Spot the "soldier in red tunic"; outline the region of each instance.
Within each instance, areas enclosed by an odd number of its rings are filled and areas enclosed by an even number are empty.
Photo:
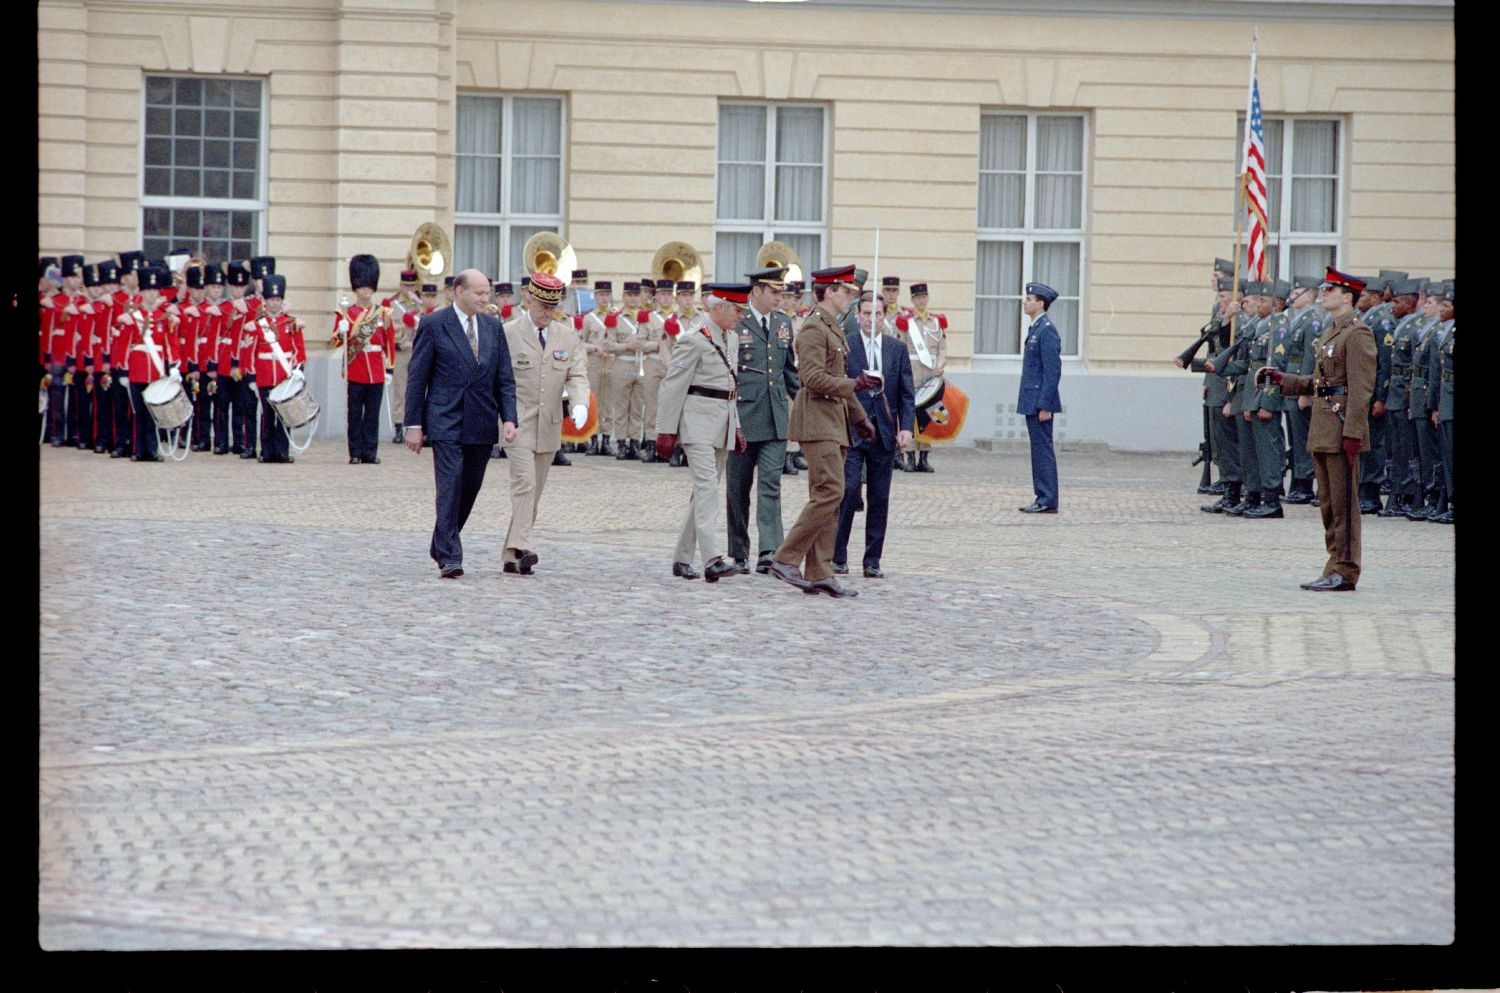
[[[379,422],[388,352],[394,343],[390,321],[390,309],[376,305],[373,299],[379,279],[379,262],[373,255],[354,255],[349,262],[350,284],[357,301],[345,311],[337,314],[330,346],[339,350],[347,385],[347,417],[346,436],[350,464],[378,464]]]
[[[286,312],[284,300],[286,281],[284,275],[268,274],[261,279],[264,302],[259,315],[252,325],[255,333],[254,370],[261,403],[260,427],[261,453],[258,461],[266,463],[290,463],[296,461],[289,453],[287,436],[269,401],[271,391],[291,376],[292,370],[302,368],[306,361],[303,322]]]
[[[139,273],[141,292],[139,305],[123,315],[127,330],[127,369],[134,416],[134,450],[130,457],[131,461],[164,461],[158,450],[158,433],[155,421],[145,404],[144,393],[148,385],[165,376],[182,382],[174,318],[170,313],[162,292],[172,285],[171,273],[164,268],[151,267]]]

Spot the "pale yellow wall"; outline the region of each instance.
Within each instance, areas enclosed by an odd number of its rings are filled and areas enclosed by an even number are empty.
[[[395,268],[417,223],[434,219],[452,232],[454,92],[538,91],[566,97],[566,232],[592,276],[618,279],[643,274],[660,243],[680,237],[699,247],[712,271],[717,107],[721,99],[813,100],[830,108],[830,258],[868,264],[876,225],[881,228],[882,270],[931,284],[934,306],[950,314],[953,355],[970,353],[979,112],[983,109],[1077,110],[1088,116],[1084,354],[1093,369],[1157,368],[1203,320],[1209,262],[1232,251],[1228,179],[1238,152],[1235,118],[1244,109],[1250,24],[1222,21],[841,13],[791,7],[458,0],[298,0],[270,9],[179,3],[123,5],[48,0],[40,5],[41,249],[98,255],[137,244],[142,71],[234,72],[268,76],[271,89],[269,250],[320,310],[343,284],[343,259],[368,250]],[[1355,272],[1391,267],[1439,277],[1454,273],[1454,56],[1451,24],[1334,25],[1284,21],[1259,24],[1260,79],[1264,113],[1342,115],[1345,189],[1342,260]]]

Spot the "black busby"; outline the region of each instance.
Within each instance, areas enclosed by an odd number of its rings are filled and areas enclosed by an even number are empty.
[[[272,273],[262,278],[262,297],[266,299],[275,298],[285,298],[286,276]]]
[[[143,290],[147,289],[164,290],[173,286],[172,273],[164,266],[159,267],[151,266],[139,271],[139,287]]]
[[[374,290],[378,288],[380,269],[378,260],[374,255],[360,254],[352,257],[349,262],[349,276],[351,289],[355,290],[364,287]]]

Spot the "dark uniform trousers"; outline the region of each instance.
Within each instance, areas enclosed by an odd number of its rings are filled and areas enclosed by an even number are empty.
[[[861,497],[861,478],[863,473],[866,485],[865,511],[866,515],[865,542],[862,564],[867,567],[878,567],[883,553],[883,544],[887,526],[891,480],[893,476],[895,448],[878,448],[871,442],[847,449],[844,466],[844,494],[841,502],[833,555],[835,563],[846,564],[848,542],[852,532],[854,515]],[[1051,499],[1056,502],[1056,486],[1054,482]]]
[[[210,381],[206,372],[200,372],[198,383],[192,395],[193,407],[193,424],[191,434],[192,445],[206,447],[210,444],[211,429],[213,420],[213,401],[208,392]],[[189,389],[193,389],[192,384],[186,384]]]
[[[839,510],[843,494],[846,444],[826,441],[800,441],[804,458],[808,464],[809,500],[778,550],[777,561],[800,567],[803,578],[812,583],[832,576],[832,561]]]
[[[285,460],[289,454],[288,440],[278,416],[268,398],[270,390],[268,389],[265,396],[260,397],[260,419],[261,453],[266,462]]]
[[[1357,585],[1361,570],[1362,517],[1358,503],[1358,490],[1360,479],[1360,464],[1357,458],[1352,469],[1344,452],[1313,453],[1314,469],[1319,495],[1319,507],[1325,531],[1325,543],[1329,556],[1323,575],[1337,573]]]
[[[64,364],[53,362],[49,368],[51,380],[48,390],[48,437],[50,442],[56,445],[62,445],[71,435],[68,421],[72,413],[70,400],[66,400],[69,388],[63,382],[67,371]]]
[[[1293,478],[1302,480],[1313,479],[1313,467],[1311,454],[1307,450],[1307,441],[1311,418],[1311,409],[1298,407],[1295,398],[1286,398],[1289,406],[1286,412],[1290,438],[1290,445],[1293,457]]]
[[[1219,479],[1224,482],[1241,482],[1243,478],[1236,422],[1240,419],[1240,415],[1226,417],[1222,414],[1223,402],[1212,405],[1211,416],[1211,447],[1215,462],[1219,470]]]
[[[112,450],[114,446],[114,401],[112,389],[103,389],[100,384],[100,375],[96,373],[94,392],[94,424],[93,447],[99,449]]]
[[[1416,489],[1416,500],[1421,503],[1434,482],[1434,476],[1440,471],[1441,457],[1441,442],[1438,429],[1431,423],[1430,413],[1424,404],[1412,406],[1415,413],[1409,415],[1417,440],[1419,468],[1419,478]]]
[[[1280,430],[1279,417],[1273,415],[1270,419],[1261,420],[1259,416],[1260,410],[1251,411],[1251,425],[1254,437],[1257,463],[1260,473],[1259,488],[1264,491],[1276,491],[1281,484],[1285,458],[1284,441]]]
[[[130,387],[122,374],[112,376],[112,383],[108,392],[109,403],[112,409],[111,423],[113,431],[112,440],[112,451],[126,453],[133,451],[133,414]]]
[[[726,516],[730,559],[749,561],[749,506],[752,474],[756,483],[757,529],[758,558],[771,556],[783,541],[784,529],[781,513],[781,484],[787,444],[784,440],[749,442],[745,453],[729,452],[727,457]]]
[[[79,367],[74,373],[72,409],[70,413],[71,428],[70,435],[78,445],[93,448],[94,390],[85,385],[86,378],[92,374]]]
[[[1251,421],[1246,421],[1244,412],[1234,414],[1236,424],[1237,440],[1240,456],[1242,481],[1247,490],[1256,491],[1263,488],[1262,475],[1258,456],[1255,429]],[[1253,411],[1250,420],[1255,420]]]
[[[158,437],[156,423],[144,402],[144,392],[147,384],[131,382],[129,386],[134,419],[133,445],[134,453],[144,458],[149,458],[158,454]]]
[[[233,420],[231,430],[234,443],[241,446],[244,452],[255,454],[258,446],[258,400],[254,375],[246,375],[236,385],[231,415]]]
[[[348,451],[351,458],[370,459],[378,458],[379,432],[379,414],[381,410],[384,383],[368,384],[350,381],[347,384],[347,410],[346,433]]]

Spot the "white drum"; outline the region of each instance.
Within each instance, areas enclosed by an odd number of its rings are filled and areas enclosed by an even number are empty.
[[[317,417],[320,408],[307,383],[301,370],[294,370],[287,379],[270,390],[268,400],[287,429],[295,429],[307,424]]]
[[[192,417],[193,406],[180,381],[166,376],[149,383],[143,392],[143,398],[148,410],[159,428],[170,431],[180,427]]]

